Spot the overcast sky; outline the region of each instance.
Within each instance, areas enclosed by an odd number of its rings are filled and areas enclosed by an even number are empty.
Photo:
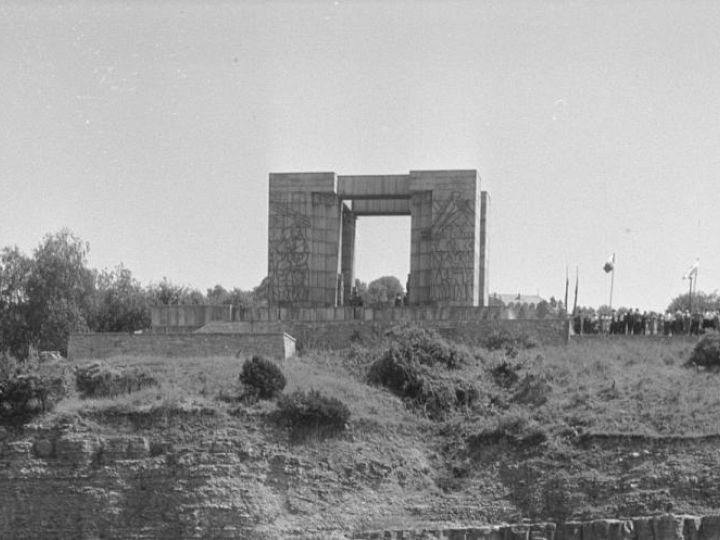
[[[570,267],[571,293],[578,267],[580,305],[607,304],[610,283],[601,266],[613,251],[617,258],[613,304],[659,310],[688,288],[681,275],[699,257],[698,289],[711,292],[720,287],[720,8],[717,0],[405,2],[207,2],[147,1],[37,2],[0,0],[0,246],[16,245],[29,254],[46,234],[66,226],[90,244],[90,265],[99,269],[124,263],[143,284],[166,278],[204,290],[218,282],[227,288],[256,286],[267,272],[267,201],[269,172],[334,171],[339,174],[402,174],[415,169],[477,169],[492,199],[489,230],[490,292],[564,296],[566,267]],[[391,273],[404,280],[409,268],[409,218],[360,218],[358,234],[358,277],[366,281]]]

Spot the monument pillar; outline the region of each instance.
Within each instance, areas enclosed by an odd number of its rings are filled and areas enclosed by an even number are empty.
[[[339,271],[340,235],[341,229],[340,202],[336,193],[336,177],[334,173],[290,173],[286,174],[270,174],[269,189],[268,270],[268,296],[270,305],[282,307],[323,307],[337,304],[337,275]]]
[[[355,237],[357,216],[347,206],[343,204],[342,217],[342,244],[341,271],[342,275],[344,296],[343,301],[343,305],[349,305],[353,287],[355,286]]]
[[[481,209],[480,180],[475,170],[465,171],[410,171],[410,190],[413,195],[411,202],[413,221],[413,245],[411,261],[411,276],[418,274],[411,283],[411,294],[410,303],[429,303],[440,306],[479,306],[480,274],[478,270],[481,245],[480,241]]]

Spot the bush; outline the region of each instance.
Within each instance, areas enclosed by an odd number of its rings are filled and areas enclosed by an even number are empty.
[[[697,343],[692,352],[687,365],[692,365],[704,367],[720,368],[720,334],[707,334]]]
[[[477,452],[483,446],[501,443],[506,443],[516,448],[523,449],[536,447],[546,442],[549,437],[547,431],[537,423],[521,413],[509,413],[498,418],[493,426],[483,430],[479,433],[468,438],[468,445]]]
[[[242,371],[239,377],[241,383],[260,399],[270,400],[280,395],[286,384],[286,378],[278,366],[274,363],[260,356],[253,356],[251,360],[247,360],[243,365]]]
[[[147,387],[159,385],[157,380],[150,375],[141,370],[135,369],[127,369],[123,370],[117,369],[100,362],[94,362],[84,366],[77,366],[75,374],[76,387],[82,398],[105,398],[133,392]]]
[[[5,357],[0,370],[0,423],[23,423],[35,416],[53,408],[54,404],[65,392],[65,386],[62,378],[49,378],[34,372],[34,366],[15,364]]]
[[[421,409],[432,418],[441,418],[447,413],[457,408],[473,406],[479,399],[480,393],[474,385],[466,381],[443,378],[434,373],[428,366],[421,363],[417,357],[398,347],[393,345],[377,360],[370,367],[368,374],[368,382],[386,387],[395,394],[407,400],[415,407]]]
[[[504,349],[509,356],[514,357],[518,355],[518,350],[523,349],[529,349],[537,346],[536,340],[524,333],[513,333],[505,329],[492,331],[485,339],[483,345],[489,350],[500,350]]]
[[[350,416],[350,411],[346,404],[338,399],[326,396],[316,390],[310,390],[309,392],[297,391],[289,395],[281,396],[278,402],[278,416],[282,424],[290,427],[295,436],[301,436],[310,432],[328,435],[336,433],[345,429]]]
[[[397,326],[390,329],[386,335],[391,341],[398,353],[420,364],[430,366],[440,364],[448,368],[456,368],[471,361],[472,357],[466,349],[448,341],[441,336],[433,329],[429,329],[412,326]]]

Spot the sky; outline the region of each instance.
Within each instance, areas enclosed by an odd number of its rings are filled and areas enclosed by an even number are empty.
[[[340,175],[399,174],[428,169],[476,169],[491,198],[488,245],[490,292],[563,297],[568,268],[571,300],[578,275],[578,305],[608,304],[611,280],[601,268],[611,253],[617,254],[612,304],[658,311],[689,287],[681,277],[698,258],[697,290],[712,292],[720,287],[720,47],[720,3],[715,0],[589,1],[570,0],[432,1],[76,1],[0,1],[0,247],[16,245],[29,255],[45,235],[67,227],[90,245],[89,266],[101,269],[123,264],[144,284],[168,280],[203,290],[218,284],[248,289],[258,285],[267,272],[268,176],[271,172],[333,171]],[[365,281],[396,274],[404,284],[409,267],[409,218],[374,218],[358,220],[357,277]]]

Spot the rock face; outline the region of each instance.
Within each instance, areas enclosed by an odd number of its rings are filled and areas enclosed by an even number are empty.
[[[192,452],[155,441],[142,434],[96,435],[85,429],[60,429],[34,426],[19,437],[5,434],[0,447],[0,539],[54,538],[58,539],[137,538],[253,538],[256,529],[272,522],[278,514],[279,502],[245,464],[250,455],[249,450],[229,432],[217,433],[215,440],[200,442]]]
[[[432,538],[480,540],[720,540],[720,516],[665,515],[630,519],[569,520],[492,526],[480,525],[514,520],[495,507],[512,500],[501,487],[491,487],[447,494],[438,489],[433,471],[439,456],[422,451],[419,445],[405,444],[397,437],[393,446],[383,446],[373,433],[351,433],[340,439],[312,441],[302,445],[289,445],[282,431],[257,419],[266,413],[261,407],[249,413],[244,408],[222,416],[210,408],[189,411],[111,412],[25,426],[22,431],[0,429],[0,539],[34,539],[81,540],[112,539],[240,539],[247,540],[375,538],[389,539]],[[628,492],[653,491],[656,487],[646,478]],[[477,465],[490,471],[496,466],[490,460]],[[704,494],[705,508],[715,499]],[[516,478],[529,477],[522,470]]]
[[[408,540],[431,539],[466,540],[714,540],[720,537],[718,526],[720,515],[711,515],[702,517],[670,514],[649,518],[641,518],[625,520],[611,519],[601,519],[584,522],[544,523],[478,527],[450,527],[443,529],[423,529],[372,531],[359,534],[357,538],[368,539],[397,539]]]

